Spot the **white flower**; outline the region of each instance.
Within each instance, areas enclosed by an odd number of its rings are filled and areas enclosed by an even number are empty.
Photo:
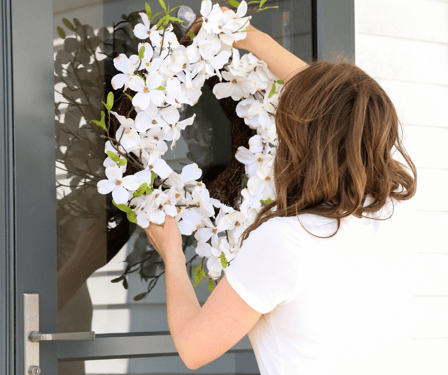
[[[115,203],[120,204],[125,204],[129,201],[130,194],[128,190],[137,190],[139,186],[139,182],[137,177],[133,176],[122,177],[122,171],[116,166],[112,167],[107,167],[105,171],[107,179],[102,180],[98,182],[97,187],[100,194],[107,194],[112,192],[112,196]]]
[[[125,91],[128,87],[129,81],[133,76],[134,72],[137,68],[140,61],[136,55],[132,55],[129,59],[125,54],[119,54],[119,57],[114,58],[113,63],[116,69],[123,73],[118,74],[113,77],[111,83],[114,90],[120,89],[124,86]]]
[[[223,269],[222,266],[221,260],[217,257],[213,255],[212,255],[208,258],[207,262],[208,276],[214,279],[214,280],[218,279],[221,275]]]
[[[154,197],[149,209],[141,212],[137,216],[137,223],[143,227],[148,227],[150,222],[154,223],[159,225],[165,222],[166,214],[173,217],[177,214],[176,207],[172,205],[167,195],[160,190],[157,189],[150,195]]]
[[[143,110],[147,108],[151,102],[160,107],[165,101],[165,95],[163,90],[158,90],[162,83],[163,79],[161,74],[157,72],[153,72],[146,77],[146,83],[142,78],[138,76],[134,76],[130,79],[129,84],[129,88],[138,93],[133,97],[132,103],[137,109]]]
[[[151,42],[154,46],[160,42],[162,38],[159,30],[158,32],[156,24],[151,29],[149,19],[146,13],[140,11],[139,15],[140,15],[144,24],[136,24],[133,31],[135,36],[140,39],[145,39],[150,38]]]
[[[237,101],[242,99],[250,94],[254,94],[257,88],[254,81],[249,78],[245,76],[235,76],[231,73],[223,70],[222,74],[223,78],[230,82],[225,82],[216,84],[213,89],[213,92],[217,99],[225,98],[230,96],[233,100]]]
[[[167,108],[167,110],[163,115],[164,120],[167,122],[169,128],[167,132],[166,139],[170,141],[173,141],[171,145],[171,149],[174,148],[176,142],[180,137],[180,132],[186,128],[186,126],[191,125],[194,121],[196,114],[184,120],[180,121],[180,115],[178,110],[173,106]]]

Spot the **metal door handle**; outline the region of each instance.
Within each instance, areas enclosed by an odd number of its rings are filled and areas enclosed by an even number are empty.
[[[33,375],[39,375],[41,371],[39,364],[39,347],[41,341],[68,340],[95,340],[95,331],[86,332],[50,333],[43,333],[39,331],[39,295],[26,293],[23,295],[24,299],[24,331],[24,375],[32,374]]]
[[[95,339],[95,331],[81,332],[55,333],[43,333],[35,331],[30,331],[28,336],[30,340],[34,342],[43,341],[67,340],[90,340],[90,341]]]

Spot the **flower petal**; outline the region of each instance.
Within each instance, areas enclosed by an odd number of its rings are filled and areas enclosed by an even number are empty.
[[[130,89],[137,92],[142,92],[145,87],[145,83],[143,79],[141,77],[137,76],[132,76],[129,81],[129,85],[128,85]]]
[[[255,162],[256,160],[256,158],[254,154],[246,148],[244,146],[240,146],[237,151],[235,155],[235,158],[242,163],[248,165],[246,164],[251,164]]]
[[[120,204],[125,204],[128,202],[129,198],[129,193],[124,187],[120,186],[116,186],[112,192],[112,196],[115,203]]]
[[[135,36],[138,38],[143,40],[148,38],[149,37],[148,33],[148,29],[142,24],[141,25],[140,23],[135,26],[133,31]]]
[[[122,186],[129,190],[136,190],[140,187],[139,180],[135,175],[130,175],[125,177],[122,180]]]
[[[201,228],[197,230],[194,236],[198,242],[206,243],[211,237],[213,233],[212,229],[208,228]]]
[[[234,84],[230,82],[225,82],[223,83],[219,83],[215,85],[213,89],[213,93],[216,97],[218,99],[226,98],[232,95]]]
[[[190,181],[194,181],[201,177],[202,173],[202,171],[195,162],[194,164],[190,164],[183,167],[181,174],[182,179],[185,183]]]
[[[111,192],[115,187],[116,186],[115,182],[106,179],[98,182],[97,185],[98,192],[101,194],[107,194]]]
[[[195,250],[195,251],[199,256],[204,257],[210,257],[212,254],[212,249],[210,245],[206,243],[199,243]]]
[[[114,182],[118,180],[121,180],[122,176],[122,173],[120,169],[115,165],[116,166],[106,168],[105,173],[108,179]]]
[[[133,98],[132,103],[134,106],[135,107],[141,110],[143,110],[147,108],[150,103],[151,99],[150,94],[148,93],[138,92]]]
[[[150,98],[152,103],[153,103],[158,106],[164,105],[166,97],[163,91],[159,90],[151,90],[149,93]]]
[[[212,1],[210,0],[203,0],[201,4],[201,8],[200,12],[203,17],[207,17],[210,12],[212,8]]]
[[[152,166],[153,166],[152,170],[163,179],[167,178],[173,171],[171,167],[169,167],[165,160],[158,158],[153,162]]]
[[[127,74],[116,74],[112,79],[111,83],[114,90],[122,88],[128,81],[129,77]]]
[[[163,223],[164,223],[166,215],[164,211],[162,210],[156,209],[150,213],[149,218],[150,222],[161,225]]]
[[[127,72],[129,65],[129,60],[127,56],[125,54],[121,53],[115,59],[114,57],[113,63],[116,69],[122,72],[123,73],[127,73]]]
[[[152,173],[150,171],[144,170],[145,171],[140,171],[134,174],[134,176],[138,178],[139,185],[144,184],[142,183],[147,183],[148,186],[152,185],[151,184]]]

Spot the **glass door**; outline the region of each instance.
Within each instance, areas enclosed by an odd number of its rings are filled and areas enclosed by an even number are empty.
[[[143,230],[127,220],[126,215],[113,205],[111,196],[98,195],[97,182],[104,178],[104,139],[102,130],[91,121],[98,120],[110,86],[111,77],[116,74],[112,59],[122,53],[128,55],[136,53],[138,41],[131,32],[137,22],[141,22],[138,12],[144,11],[144,2],[132,0],[52,0],[21,0],[13,3],[13,22],[35,22],[22,26],[28,37],[20,35],[20,27],[16,26],[17,36],[31,52],[22,56],[37,60],[32,74],[33,65],[26,61],[14,60],[13,67],[17,85],[29,84],[35,100],[29,100],[20,107],[19,98],[15,97],[15,104],[24,122],[17,125],[16,142],[17,165],[25,185],[19,187],[17,198],[21,199],[17,219],[24,222],[16,228],[24,231],[18,234],[18,282],[22,285],[16,292],[39,294],[40,331],[45,332],[96,332],[95,340],[46,342],[40,344],[41,358],[40,367],[43,374],[183,374],[192,373],[178,357],[167,327],[163,261],[150,245]],[[231,124],[206,84],[200,99],[194,108],[185,108],[182,115],[189,117],[196,112],[195,123],[184,131],[174,150],[164,155],[171,167],[179,172],[184,164],[195,162],[203,169],[205,178],[211,181],[232,158]],[[251,22],[254,26],[268,33],[284,46],[310,64],[315,53],[313,49],[313,20],[311,0],[268,0],[265,4],[279,7],[255,14]],[[249,341],[246,336],[231,351],[195,372],[211,374],[258,374],[258,367]],[[193,269],[202,259],[195,253],[194,238],[184,237],[184,243],[188,269],[193,283]],[[167,0],[167,4],[172,8],[182,4],[188,6],[198,15],[201,0]],[[195,288],[201,306],[211,293],[204,281]],[[160,7],[158,0],[147,0],[156,13]],[[18,73],[25,68],[26,79]],[[22,305],[17,305],[17,313],[21,315]],[[43,115],[34,121],[34,114]]]

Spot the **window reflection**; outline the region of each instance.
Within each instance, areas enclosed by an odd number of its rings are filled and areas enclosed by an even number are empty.
[[[138,41],[132,33],[135,23],[140,22],[139,11],[144,11],[144,2],[132,0],[105,1],[91,2],[87,0],[54,0],[54,64],[57,218],[58,324],[59,332],[92,331],[103,333],[167,330],[163,262],[147,241],[145,233],[127,220],[126,216],[112,204],[111,197],[98,194],[96,186],[98,181],[104,178],[104,139],[102,130],[90,121],[99,119],[107,93],[112,90],[110,80],[116,72],[112,59],[122,53],[129,55],[136,53]],[[197,116],[195,122],[184,131],[173,152],[169,152],[164,156],[174,170],[180,171],[184,164],[195,162],[203,169],[205,177],[209,183],[222,171],[232,158],[231,125],[209,87],[205,85],[199,103],[193,108],[183,108],[182,117],[189,117],[195,112]],[[311,2],[299,0],[268,1],[269,5],[278,5],[279,9],[258,13],[251,22],[254,26],[270,34],[280,43],[307,62],[312,62]],[[102,373],[88,370],[83,362],[60,363],[60,374]],[[201,261],[194,253],[193,238],[184,238],[189,271]],[[197,14],[201,0],[167,1],[171,7],[188,4]],[[194,289],[201,303],[205,302],[210,293],[205,282]],[[147,0],[153,10],[160,7],[157,0]],[[128,373],[135,373],[129,364],[136,360],[128,360]],[[211,373],[227,373],[216,367]],[[165,363],[178,360],[174,358],[164,359]],[[144,298],[137,301],[133,298],[143,294]]]

